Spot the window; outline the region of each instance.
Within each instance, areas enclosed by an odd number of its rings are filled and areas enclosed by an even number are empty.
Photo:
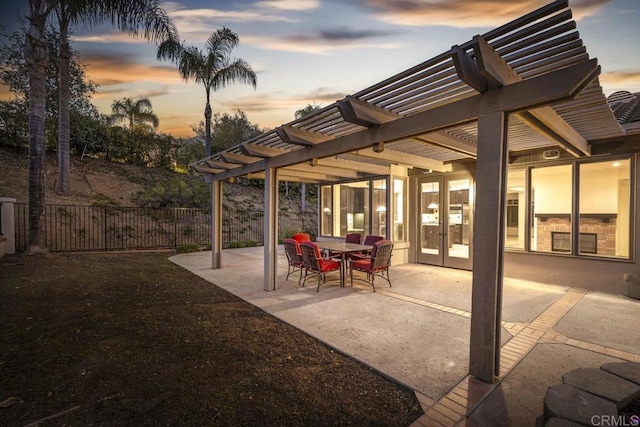
[[[508,170],[507,187],[506,214],[505,247],[513,249],[525,249],[526,206],[526,170],[521,169],[519,170]]]
[[[629,257],[630,213],[631,190],[630,185],[631,171],[629,159],[579,164],[580,185],[579,200],[579,219],[580,242],[579,254],[584,255],[594,255],[612,257]],[[587,240],[587,236],[592,236]]]
[[[531,210],[531,250],[541,252],[558,252],[562,253],[571,252],[572,210],[573,191],[572,178],[572,165],[557,166],[534,168],[531,172],[531,199],[532,203]],[[565,243],[554,247],[553,233],[563,232]],[[568,248],[566,242],[568,239]]]
[[[386,237],[387,233],[387,208],[386,197],[387,193],[386,184],[386,180],[377,180],[372,182],[373,209],[372,212],[372,229],[370,234],[384,236]]]
[[[404,211],[405,213],[404,204],[404,199],[405,179],[394,179],[393,184],[393,240],[397,242],[406,240],[404,229],[405,220]]]
[[[321,198],[320,215],[321,219],[320,230],[320,235],[327,236],[332,234],[332,224],[333,222],[332,217],[333,207],[332,186],[321,186]]]
[[[344,237],[349,233],[361,233],[364,237],[371,234],[387,236],[387,226],[389,219],[387,208],[387,189],[388,183],[387,179],[346,182],[330,185],[324,185],[320,187],[320,236]]]

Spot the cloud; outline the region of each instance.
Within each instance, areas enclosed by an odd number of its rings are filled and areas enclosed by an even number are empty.
[[[260,36],[247,36],[243,38],[244,42],[264,49],[271,50],[299,52],[314,54],[327,55],[338,50],[365,49],[396,49],[402,47],[402,44],[395,42],[370,42],[369,39],[390,36],[392,33],[386,31],[370,30],[351,30],[344,28],[337,29],[326,29],[313,32],[282,37]]]
[[[501,25],[539,8],[542,3],[538,0],[399,0],[395,1],[381,0],[362,0],[364,6],[373,10],[377,19],[381,21],[398,25],[417,26],[443,25],[462,28],[475,27],[493,27]],[[571,5],[575,18],[580,19],[592,15],[599,9],[612,0],[576,0]]]
[[[309,92],[295,95],[284,98],[277,97],[277,94],[268,94],[261,96],[253,96],[241,97],[228,101],[220,101],[221,105],[225,108],[232,110],[239,109],[246,112],[259,113],[266,111],[281,110],[290,110],[294,111],[308,104],[319,104],[324,107],[346,96],[345,92],[336,91],[333,89],[325,87],[319,87]]]
[[[618,90],[628,90],[632,92],[640,90],[640,70],[634,70],[630,71],[621,71],[603,72],[600,76],[600,82],[606,92],[612,92]]]
[[[122,43],[135,44],[149,44],[149,41],[139,36],[135,37],[131,35],[120,32],[115,32],[111,33],[98,34],[76,35],[70,36],[71,42],[101,43],[100,44]]]
[[[183,81],[177,69],[173,66],[153,65],[145,64],[137,62],[134,56],[119,52],[117,53],[83,53],[82,58],[83,62],[87,65],[87,74],[89,78],[97,83],[103,88],[128,83],[148,83],[177,84]]]
[[[320,2],[316,0],[267,0],[263,1],[260,1],[254,4],[259,7],[279,9],[282,10],[301,11],[312,10],[317,8],[320,6]]]

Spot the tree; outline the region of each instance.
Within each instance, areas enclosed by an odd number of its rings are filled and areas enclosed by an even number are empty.
[[[125,32],[137,36],[140,31],[145,39],[156,41],[170,39],[179,39],[175,27],[158,0],[49,0],[55,7],[60,34],[59,57],[59,82],[58,169],[57,192],[64,194],[69,191],[70,143],[70,126],[69,103],[70,96],[69,83],[69,65],[73,52],[70,47],[68,36],[72,25],[79,24],[94,25],[101,22],[108,22]]]
[[[180,74],[187,81],[191,79],[204,85],[206,94],[206,104],[204,113],[205,119],[205,156],[209,157],[211,153],[211,121],[212,113],[210,103],[210,93],[225,87],[229,84],[237,81],[250,84],[256,89],[257,81],[256,75],[249,64],[245,60],[230,57],[231,52],[239,43],[239,36],[228,28],[224,27],[212,33],[206,44],[206,53],[196,47],[179,44],[175,39],[166,40],[160,45],[157,51],[158,59],[167,59],[177,63]]]
[[[28,27],[26,34],[25,59],[28,69],[30,94],[29,99],[29,240],[27,254],[46,250],[44,238],[45,173],[45,148],[46,68],[48,60],[45,32],[46,23],[55,7],[62,2],[73,2],[77,7],[77,14],[73,16],[78,20],[82,18],[90,23],[109,22],[126,32],[135,35],[141,33],[145,38],[153,40],[178,40],[174,26],[157,0],[29,0]]]
[[[300,119],[318,111],[322,108],[320,105],[315,104],[315,102],[312,104],[308,104],[304,107],[295,111],[295,117],[296,119]]]
[[[300,119],[304,117],[319,111],[322,107],[314,103],[315,104],[309,104],[302,108],[295,111],[295,118]],[[301,211],[304,212],[306,211],[306,183],[303,182],[301,185]]]
[[[120,100],[114,101],[111,106],[112,112],[112,117],[114,122],[123,121],[127,122],[130,130],[138,129],[152,131],[159,126],[159,120],[156,114],[153,113],[151,101],[147,98],[140,98],[136,100],[127,97]]]

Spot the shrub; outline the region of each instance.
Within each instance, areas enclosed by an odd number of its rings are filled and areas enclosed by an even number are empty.
[[[176,252],[179,253],[183,253],[196,252],[200,251],[200,246],[196,243],[189,243],[191,244],[186,244],[177,246],[176,248]]]

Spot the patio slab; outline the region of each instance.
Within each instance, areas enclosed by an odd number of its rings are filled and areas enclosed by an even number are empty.
[[[633,353],[640,354],[640,329],[637,325],[637,319],[640,319],[640,305],[637,300],[622,296],[599,293],[589,293],[582,298],[556,326],[556,330],[571,338],[598,344]]]
[[[414,264],[406,264],[392,267],[392,274],[393,292],[422,299],[466,311],[471,311],[471,296],[472,272],[463,270]],[[544,285],[534,282],[510,278],[504,278],[503,307],[503,320],[510,322],[530,322],[563,295],[570,288],[562,286]]]
[[[340,288],[336,275],[327,275],[328,283],[321,286],[320,292],[316,292],[315,280],[311,279],[305,288],[298,287],[296,274],[285,281],[285,275],[279,275],[279,290],[265,293],[262,289],[262,251],[254,247],[223,251],[223,269],[210,269],[210,255],[206,253],[176,255],[170,259],[176,263],[302,330],[337,349],[433,399],[439,399],[468,374],[470,319],[461,315],[434,309],[377,292],[356,282],[356,286]],[[403,280],[402,271],[414,271],[406,268],[397,271],[394,266],[393,293],[399,284],[418,286],[415,280]],[[502,329],[502,345],[511,338],[511,333]],[[282,257],[279,261],[279,271],[286,271],[286,263]],[[382,285],[379,290],[390,291],[389,287]]]
[[[278,261],[278,291],[263,292],[263,248],[243,248],[223,251],[222,269],[212,270],[209,252],[175,255],[172,261],[328,344],[433,400],[432,407],[427,406],[423,417],[415,422],[416,426],[431,425],[439,417],[449,415],[447,425],[454,425],[465,418],[465,408],[473,411],[463,425],[534,425],[537,417],[542,415],[544,396],[548,387],[562,382],[562,375],[577,368],[596,367],[608,362],[640,361],[640,333],[629,320],[640,316],[640,303],[625,297],[587,292],[583,290],[505,278],[503,318],[510,332],[517,334],[502,355],[507,366],[498,384],[490,385],[483,383],[487,392],[478,399],[465,400],[467,395],[470,324],[471,272],[421,265],[394,265],[391,274],[393,288],[383,283],[374,294],[371,288],[356,282],[353,287],[340,288],[337,275],[328,275],[328,281],[316,294],[313,278],[305,288],[297,287],[297,275],[285,282],[286,260],[281,250]],[[509,342],[513,335],[502,328],[502,344]]]

